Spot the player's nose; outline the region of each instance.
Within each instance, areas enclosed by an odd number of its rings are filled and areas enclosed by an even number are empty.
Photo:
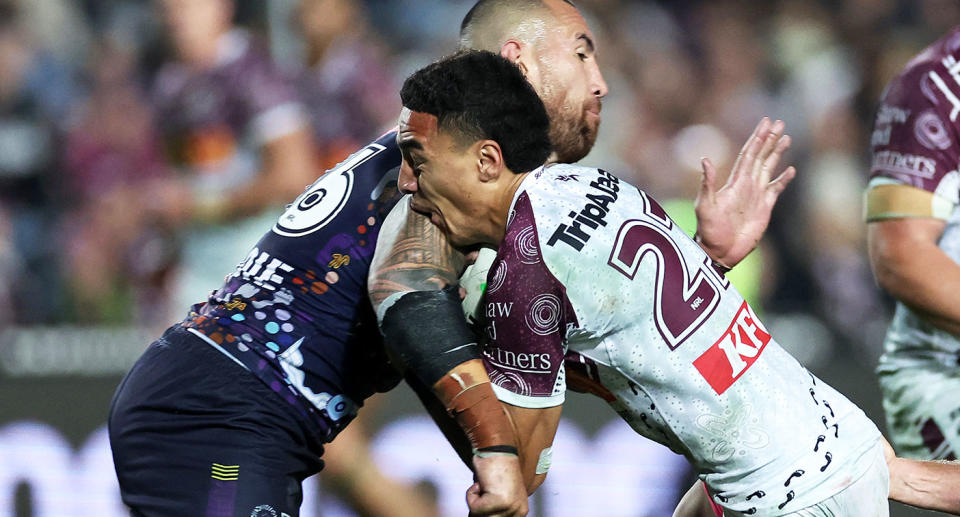
[[[414,194],[418,189],[417,179],[411,167],[404,160],[401,166],[398,179],[398,189],[405,194]]]
[[[608,94],[609,90],[608,86],[599,68],[595,62],[592,63],[591,78],[591,88],[593,95],[599,98],[603,98]]]

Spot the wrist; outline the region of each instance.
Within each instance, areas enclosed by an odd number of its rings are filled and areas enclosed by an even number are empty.
[[[483,459],[497,456],[505,456],[519,458],[519,452],[516,446],[510,445],[494,445],[472,449],[473,455]]]
[[[723,259],[723,257],[718,257],[719,254],[713,250],[704,242],[699,230],[693,236],[694,241],[704,250],[710,259],[714,268],[719,274],[724,275],[732,270],[732,266],[727,265]]]
[[[517,442],[514,430],[506,413],[493,391],[489,380],[484,371],[481,378],[476,378],[464,369],[458,373],[450,372],[434,384],[433,391],[445,408],[465,433],[474,451],[496,452],[496,450],[516,451]],[[513,449],[501,449],[507,447]]]

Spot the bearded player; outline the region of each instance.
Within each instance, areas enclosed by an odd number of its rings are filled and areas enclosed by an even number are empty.
[[[423,342],[435,348],[404,348],[404,341],[392,341],[395,363],[388,362],[367,295],[367,274],[387,211],[396,203],[396,172],[401,160],[393,132],[365,146],[304,191],[265,234],[222,285],[147,350],[118,388],[109,419],[111,446],[124,501],[139,515],[248,515],[256,509],[298,515],[302,479],[320,470],[322,447],[350,422],[368,395],[392,388],[401,378],[393,366],[400,363],[426,400],[435,400],[456,416],[474,453],[467,458],[479,479],[471,504],[489,515],[525,515],[527,495],[519,479],[513,432],[488,383],[476,347],[465,346],[474,340],[462,323],[435,327]],[[551,133],[558,160],[575,160],[585,155],[594,141],[605,84],[594,59],[593,37],[577,10],[564,1],[485,1],[479,2],[464,24],[464,45],[495,45],[527,68],[531,79],[549,100],[554,117]],[[737,262],[736,255],[751,250],[765,226],[772,203],[751,203],[751,194],[766,187],[747,182],[716,191],[709,173],[703,190],[711,200],[700,209],[703,243],[719,261]],[[415,253],[402,284],[378,284],[381,293],[393,288],[423,292],[436,305],[449,308],[449,294],[436,289],[455,282],[464,258],[451,253],[439,233],[426,231],[438,253]],[[419,216],[412,224],[414,230],[433,228]]]
[[[779,346],[735,289],[722,276],[723,270],[671,221],[654,199],[603,170],[566,165],[541,166],[536,142],[545,140],[546,113],[518,109],[533,104],[536,95],[514,65],[492,53],[470,52],[449,58],[416,73],[404,84],[398,141],[404,160],[398,185],[412,195],[411,208],[428,216],[456,246],[485,245],[499,248],[487,280],[484,361],[498,398],[506,403],[519,440],[523,473],[528,489],[538,486],[550,465],[550,449],[566,391],[564,356],[569,350],[580,354],[593,370],[608,402],[637,432],[684,454],[698,471],[715,503],[732,515],[887,515],[891,478],[882,435],[857,406],[811,374]],[[948,465],[949,476],[920,478],[933,495],[923,494],[915,483],[907,486],[911,503],[959,512],[960,500],[956,494],[957,465]],[[733,174],[769,178],[785,142],[758,138],[745,149],[750,167],[736,167]],[[386,308],[384,325],[390,327],[390,307]],[[768,160],[752,161],[759,154],[768,154]]]

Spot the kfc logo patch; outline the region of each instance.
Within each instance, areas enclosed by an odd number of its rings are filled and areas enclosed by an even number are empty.
[[[762,325],[746,302],[743,302],[730,326],[717,342],[692,363],[717,393],[722,394],[756,361],[763,349],[772,337]]]

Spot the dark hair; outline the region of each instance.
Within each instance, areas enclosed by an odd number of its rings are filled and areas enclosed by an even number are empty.
[[[548,133],[549,119],[543,104],[534,89],[515,65],[499,55],[485,51],[470,50],[460,52],[430,65],[416,72],[406,79],[401,91],[402,104],[411,110],[436,115],[440,129],[449,133],[465,145],[484,139],[494,140],[501,146],[506,166],[515,173],[527,172],[543,164],[552,151]]]

